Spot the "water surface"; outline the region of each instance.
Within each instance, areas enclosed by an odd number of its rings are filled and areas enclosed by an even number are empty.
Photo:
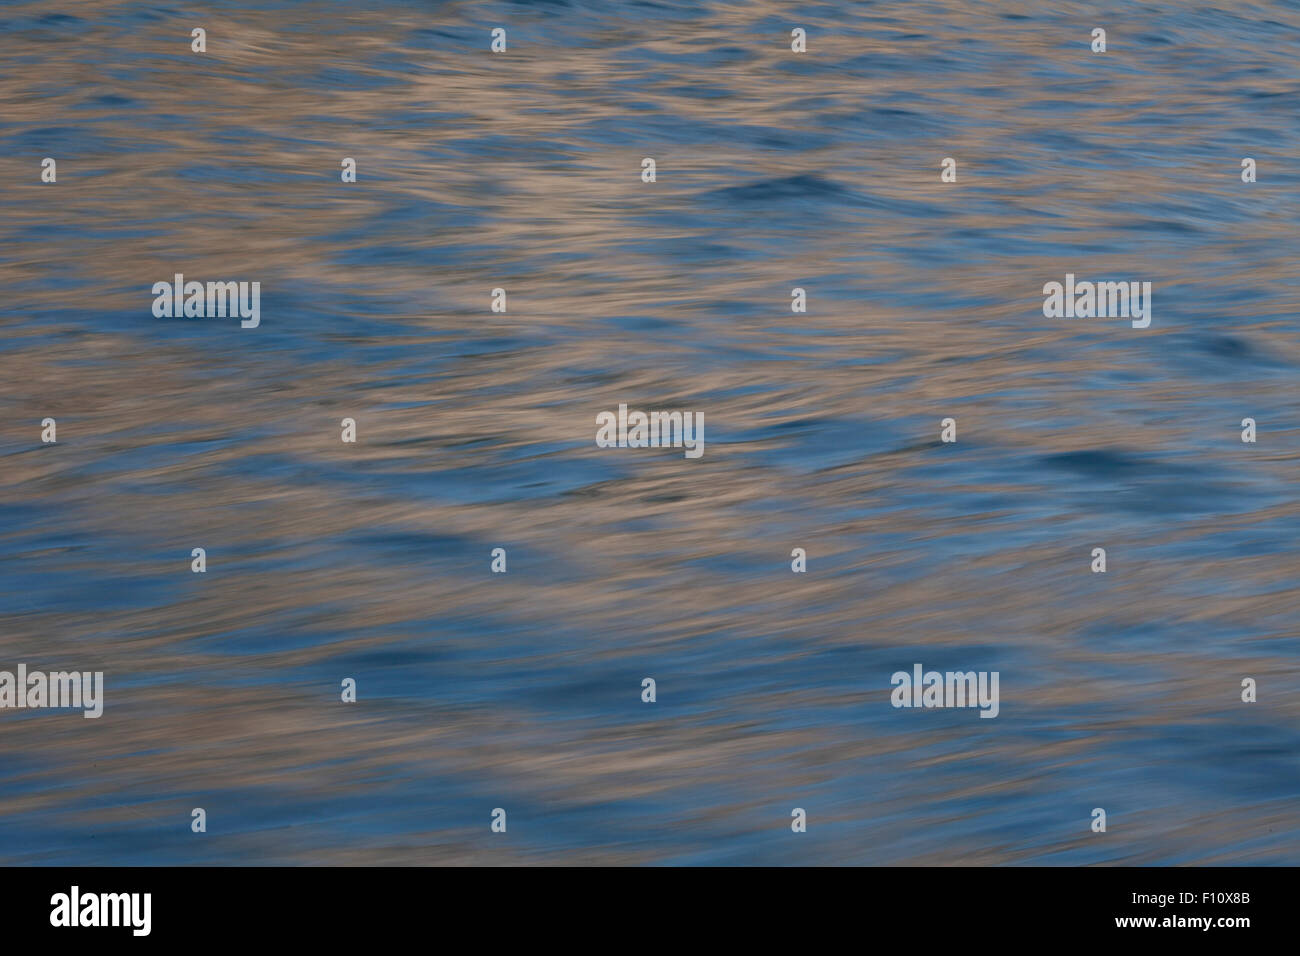
[[[101,720],[55,711],[0,711],[0,861],[10,864],[648,863],[653,864],[1295,864],[1300,844],[1298,397],[1300,4],[1294,3],[1014,3],[208,3],[196,6],[89,0],[0,5],[0,668],[104,670],[108,697]],[[1153,282],[1153,324],[1043,318],[1041,287],[1065,276]],[[917,663],[940,670],[999,670],[1002,712],[894,710],[888,677]],[[596,448],[595,414],[618,406],[703,412],[706,454]],[[194,280],[260,280],[263,321],[154,319],[150,286],[179,272]],[[492,27],[508,29],[508,53],[488,52]],[[508,549],[508,574],[489,573],[492,548]],[[58,444],[39,443],[42,418],[57,418]],[[488,832],[493,807],[509,811],[506,835]],[[790,53],[792,27],[808,30],[809,53]],[[1108,29],[1108,53],[1088,50],[1093,26]],[[44,156],[58,159],[58,184],[39,182]],[[189,572],[191,548],[207,548],[207,574]],[[1092,548],[1107,548],[1108,573],[1089,573]],[[208,30],[208,54],[189,51],[193,26]],[[791,808],[808,810],[808,833],[790,833]],[[1107,809],[1109,833],[1089,832],[1092,808]],[[341,158],[357,159],[358,183],[340,183]],[[808,313],[790,313],[791,288],[807,289]],[[190,833],[191,808],[207,809],[208,833]],[[1240,442],[1241,418],[1258,420],[1259,442]],[[338,440],[344,416],[359,423],[355,446]],[[939,162],[958,159],[958,182],[940,183]],[[938,441],[944,417],[957,418],[958,443]],[[357,679],[358,703],[338,700],[343,677]],[[1245,676],[1258,680],[1258,704],[1238,699]],[[1243,156],[1258,161],[1259,182],[1240,182]],[[495,287],[508,289],[508,313],[488,310]],[[794,547],[809,553],[808,573],[790,573]],[[639,700],[645,676],[658,681],[656,704]],[[657,159],[657,183],[639,180],[645,156]]]

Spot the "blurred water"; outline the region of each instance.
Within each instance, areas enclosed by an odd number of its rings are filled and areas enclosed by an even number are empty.
[[[0,5],[0,483],[0,666],[105,671],[107,709],[97,722],[66,712],[0,711],[0,861],[7,863],[1295,863],[1300,846],[1297,399],[1299,3],[425,3],[83,3]],[[889,674],[919,661],[929,669],[1001,671],[1001,716],[891,708]],[[1041,287],[1066,275],[1153,282],[1154,323],[1043,318]],[[706,454],[596,448],[595,414],[618,406],[704,412]],[[263,321],[154,319],[150,286],[179,272],[192,279],[261,281]],[[492,27],[508,28],[508,53],[487,51]],[[189,573],[190,548],[207,548],[209,572]],[[58,445],[38,442],[43,417],[58,419]],[[508,834],[489,833],[491,808],[508,809]],[[790,53],[791,27],[808,29],[809,53]],[[1239,702],[1241,677],[1259,681],[1259,703]],[[808,314],[790,314],[792,287],[808,289]],[[487,310],[493,287],[508,289],[508,314]],[[790,573],[791,548],[808,549],[808,574]],[[1108,810],[1110,833],[1088,832],[1095,806]],[[1094,25],[1109,31],[1105,56],[1087,48]],[[192,27],[208,30],[208,54],[189,52]],[[1258,160],[1259,183],[1240,182],[1241,157]],[[359,443],[339,442],[341,418],[357,419]],[[39,181],[43,156],[58,159],[58,184]],[[342,157],[358,159],[358,183],[339,182]],[[488,572],[496,546],[508,549],[509,574]],[[1245,416],[1260,422],[1257,445],[1238,440]],[[938,181],[945,156],[959,159],[958,183]],[[958,444],[937,441],[946,416],[958,419]],[[208,810],[209,833],[189,832],[194,806]],[[1088,572],[1096,546],[1108,549],[1108,574]],[[642,677],[658,680],[658,703],[640,703]],[[658,183],[640,182],[641,157],[657,159]],[[808,834],[788,828],[794,806],[808,809]],[[358,704],[338,701],[346,676],[358,680]]]

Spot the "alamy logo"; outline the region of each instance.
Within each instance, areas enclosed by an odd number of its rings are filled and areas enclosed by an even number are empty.
[[[596,416],[597,425],[596,444],[600,448],[617,447],[639,448],[652,447],[680,447],[686,449],[683,456],[694,459],[701,457],[704,451],[703,412],[652,412],[648,415],[639,411],[627,412],[627,404],[619,404],[617,417],[611,411],[603,411]]]
[[[153,304],[153,316],[160,318],[200,318],[241,317],[241,328],[256,328],[260,323],[260,282],[212,282],[184,281],[183,274],[175,274],[173,283],[162,281],[154,283],[151,291],[156,297]]]
[[[1049,318],[1132,317],[1132,328],[1145,329],[1151,324],[1152,295],[1151,282],[1126,281],[1094,283],[1086,280],[1076,283],[1073,273],[1067,275],[1065,284],[1053,281],[1043,285],[1044,302],[1043,315]]]
[[[90,719],[99,718],[103,711],[103,672],[51,672],[47,674],[37,671],[28,673],[26,664],[19,664],[16,673],[0,670],[0,708],[78,708],[84,710],[83,716]]]
[[[51,905],[50,924],[55,927],[130,927],[136,937],[148,936],[151,931],[151,893],[119,893],[81,894],[78,886],[73,885],[68,893],[54,894],[50,900]]]
[[[911,674],[900,670],[892,675],[891,684],[896,685],[891,695],[891,702],[894,708],[913,707],[939,708],[944,707],[980,707],[980,718],[996,718],[999,712],[999,672],[923,672],[922,664],[916,663]]]

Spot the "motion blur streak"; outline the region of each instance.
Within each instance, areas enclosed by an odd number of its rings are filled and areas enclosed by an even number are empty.
[[[0,863],[904,863],[1296,863],[1300,842],[1298,399],[1298,3],[825,2],[207,3],[197,8],[86,0],[76,4],[6,3],[0,15],[0,666],[105,672],[102,720],[48,711],[0,711]],[[1122,320],[1044,318],[1042,284],[1067,275],[1151,281],[1158,306],[1149,330]],[[891,708],[889,675],[918,661],[939,670],[1000,672],[1001,713]],[[707,414],[708,453],[596,447],[594,416],[619,405]],[[152,317],[150,284],[173,276],[261,282],[261,323]],[[790,832],[791,807],[808,809],[808,833]],[[1091,548],[1107,548],[1108,573],[1089,572]],[[190,833],[190,808],[207,809],[208,833]],[[1240,442],[1241,418],[1259,421],[1259,443]],[[1259,703],[1240,702],[1241,678],[1258,680]],[[508,550],[508,574],[488,570],[493,547]],[[943,417],[957,419],[958,443],[938,442]],[[509,811],[507,834],[489,832],[493,807]],[[793,287],[808,290],[808,314],[790,313]],[[508,52],[488,51],[494,26],[508,29]],[[58,420],[58,444],[40,444],[44,417]],[[808,53],[790,53],[793,27],[808,30]],[[1240,181],[1241,158],[1258,161],[1258,183]],[[193,547],[207,549],[207,573],[189,572]],[[1108,53],[1088,49],[1095,26],[1108,30]],[[58,160],[58,183],[39,181],[45,156]],[[957,182],[939,181],[942,158],[958,159]],[[793,548],[808,550],[808,573],[791,574]],[[342,418],[357,420],[357,444],[339,441]],[[658,702],[640,702],[641,678],[657,680]],[[339,701],[343,678],[357,679],[358,703]],[[343,158],[357,159],[357,183],[339,182]],[[509,312],[489,311],[495,287],[508,290]],[[202,26],[208,53],[190,52],[190,29]],[[657,160],[657,183],[640,181],[642,158]],[[1110,832],[1088,830],[1100,805]]]

